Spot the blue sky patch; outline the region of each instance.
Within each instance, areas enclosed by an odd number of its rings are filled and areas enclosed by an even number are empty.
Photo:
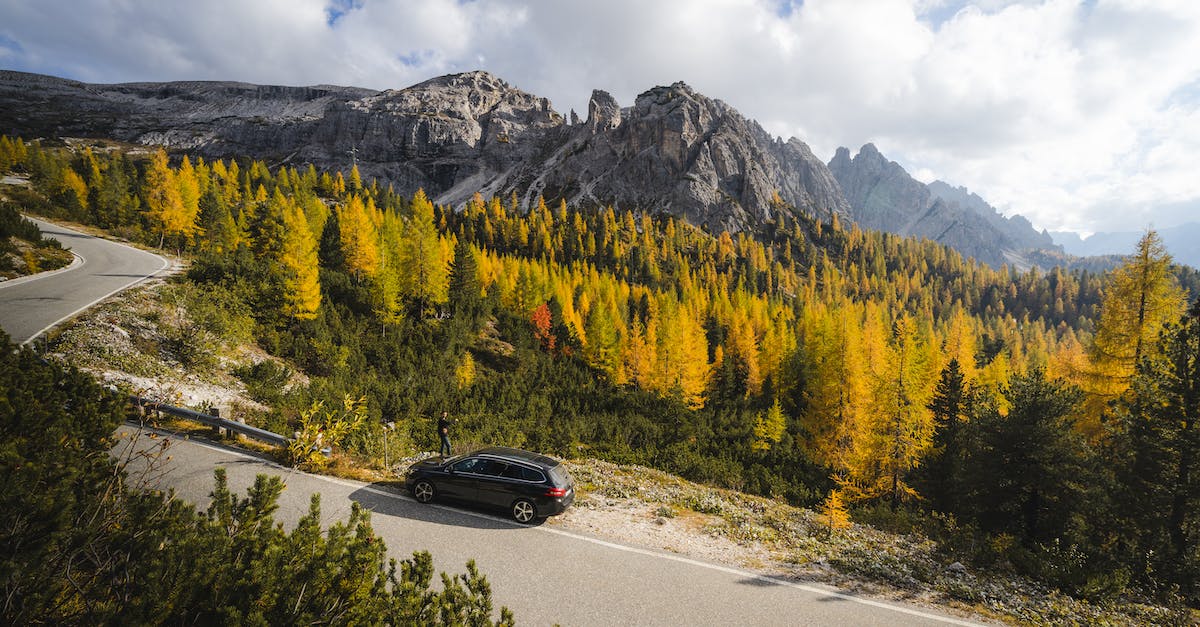
[[[411,51],[406,54],[401,54],[396,57],[404,66],[414,68],[421,67],[435,55],[435,51],[430,49],[416,50]]]
[[[19,42],[1,33],[0,34],[0,48],[19,54],[24,54],[24,49]]]
[[[326,22],[328,26],[333,27],[346,14],[354,10],[361,9],[363,4],[363,0],[331,0],[330,5],[326,7]]]
[[[787,18],[800,9],[803,5],[803,0],[775,0],[775,9],[776,15],[782,18]]]

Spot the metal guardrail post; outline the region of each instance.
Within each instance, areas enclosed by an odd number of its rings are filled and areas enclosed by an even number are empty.
[[[219,437],[225,434],[239,433],[248,437],[279,447],[287,446],[289,438],[281,435],[242,423],[220,418],[215,411],[210,414],[203,413],[188,409],[170,406],[151,400],[131,395],[131,401],[142,411],[162,412],[210,426],[214,429]]]
[[[219,440],[227,437],[231,434],[217,423],[213,425],[214,434]],[[218,419],[220,418],[219,408],[213,406],[209,408],[208,414]]]

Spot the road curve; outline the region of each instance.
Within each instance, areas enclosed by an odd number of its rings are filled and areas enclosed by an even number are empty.
[[[67,268],[0,282],[0,325],[10,336],[14,343],[25,345],[56,325],[113,294],[136,284],[167,269],[170,263],[158,255],[29,217],[44,234],[59,241],[76,255],[76,262]]]
[[[281,476],[287,485],[276,518],[290,528],[307,511],[311,493],[321,493],[324,523],[346,519],[353,501],[372,511],[372,524],[395,558],[406,558],[415,550],[430,550],[438,570],[463,573],[465,561],[473,558],[492,584],[494,603],[512,608],[519,623],[529,625],[801,625],[977,625],[929,609],[857,597],[817,584],[790,582],[658,551],[626,546],[564,529],[552,523],[527,528],[488,513],[439,505],[422,505],[388,487],[302,473],[273,464],[251,454],[212,443],[173,439],[159,487],[174,489],[177,496],[203,507],[209,502],[214,468],[226,467],[230,488],[244,493],[259,473]],[[135,429],[126,426],[121,432],[128,437]],[[139,447],[152,442],[140,437]]]

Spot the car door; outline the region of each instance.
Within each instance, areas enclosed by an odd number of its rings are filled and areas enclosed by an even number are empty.
[[[506,507],[512,502],[512,487],[510,481],[504,477],[505,471],[510,467],[507,463],[497,460],[489,459],[479,468],[479,501],[484,504]]]
[[[452,499],[475,502],[478,498],[479,470],[488,460],[476,457],[468,457],[452,464],[447,467],[445,476],[440,479],[437,486],[440,495]]]

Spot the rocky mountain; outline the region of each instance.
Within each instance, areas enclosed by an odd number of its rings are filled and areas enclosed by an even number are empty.
[[[1017,249],[1056,249],[1056,242],[1046,230],[1038,231],[1026,217],[1019,215],[1006,217],[976,194],[961,186],[956,187],[939,180],[927,184],[928,189],[938,198],[972,211],[983,218],[998,231],[1006,236]]]
[[[928,185],[914,179],[898,164],[885,158],[874,145],[867,143],[852,159],[847,148],[839,148],[829,164],[830,170],[842,188],[851,207],[850,215],[862,228],[886,231],[902,235],[926,238],[949,246],[966,255],[994,266],[1005,263],[1023,269],[1034,265],[1026,253],[1032,250],[1057,250],[1047,233],[1038,234],[1024,217],[1006,218],[976,195],[940,182]]]
[[[439,77],[404,89],[381,91],[335,86],[285,87],[218,82],[139,83],[99,85],[0,70],[0,132],[28,137],[49,136],[105,137],[184,150],[208,157],[246,155],[267,160],[271,165],[312,163],[322,168],[348,170],[353,154],[364,176],[381,178],[405,194],[423,188],[439,202],[458,205],[475,194],[520,194],[527,204],[539,194],[576,203],[614,204],[619,207],[667,211],[713,229],[741,230],[772,216],[774,195],[800,210],[825,219],[850,209],[833,175],[802,141],[777,139],[724,103],[704,96],[682,83],[650,89],[624,110],[607,92],[594,91],[586,120],[566,119],[545,99],[526,93],[483,71]]]

